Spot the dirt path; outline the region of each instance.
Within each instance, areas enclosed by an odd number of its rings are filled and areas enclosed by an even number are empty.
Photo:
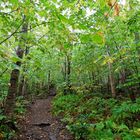
[[[74,140],[72,137],[65,128],[65,127],[60,121],[58,118],[53,116],[51,112],[52,107],[51,104],[53,97],[51,96],[46,99],[40,99],[36,100],[33,104],[29,105],[29,108],[26,115],[21,128],[21,133],[19,137],[18,135],[18,140]]]

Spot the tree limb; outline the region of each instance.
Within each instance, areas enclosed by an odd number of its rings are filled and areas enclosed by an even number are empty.
[[[18,8],[10,12],[5,13],[7,12],[0,12],[0,14],[7,15],[9,15],[14,12],[18,11],[19,8]]]
[[[39,26],[50,22],[43,22],[39,24],[37,24],[37,25],[32,27],[27,30],[28,31],[29,31]],[[24,31],[18,31],[20,32],[15,32],[18,33],[22,33]]]
[[[0,42],[0,46],[2,44],[9,39],[16,33],[17,33],[17,32],[23,23],[24,23],[25,19],[24,18],[21,24],[20,24],[14,32],[2,41]]]
[[[0,75],[0,77],[2,77],[4,73],[9,69],[7,67]]]

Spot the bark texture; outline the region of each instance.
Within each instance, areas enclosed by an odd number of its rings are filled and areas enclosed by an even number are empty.
[[[8,117],[12,117],[14,110],[16,97],[18,88],[18,83],[20,72],[18,68],[16,68],[12,70],[10,79],[10,83],[7,97],[6,102],[5,109],[5,113]],[[20,43],[16,51],[16,55],[21,59],[22,59],[24,52],[24,46],[21,46],[22,42],[23,38],[24,39],[22,35],[21,36],[19,40],[19,44]],[[25,17],[23,18],[24,22],[22,26],[22,30],[23,34],[27,33],[27,29],[28,27],[26,23],[25,22]],[[21,61],[17,61],[16,63],[17,67],[20,67],[21,65]]]

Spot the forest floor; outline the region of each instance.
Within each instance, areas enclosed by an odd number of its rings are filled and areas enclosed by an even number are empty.
[[[66,130],[66,126],[60,121],[60,118],[56,117],[52,114],[52,100],[54,96],[48,96],[48,98],[46,99],[36,99],[33,103],[28,105],[27,112],[25,115],[24,119],[20,122],[20,132],[18,135],[18,136],[17,140],[74,140],[74,139],[70,133]]]

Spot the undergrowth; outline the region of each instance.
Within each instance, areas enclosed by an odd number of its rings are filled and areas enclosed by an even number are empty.
[[[4,115],[4,110],[2,109],[0,109],[0,140],[8,140],[13,138],[14,136],[15,138],[16,133],[18,130],[17,125],[17,121],[22,117],[26,110],[25,108],[26,100],[24,100],[23,96],[20,96],[16,98],[16,104],[14,112],[14,116],[13,114],[12,118],[7,117],[9,116]]]
[[[79,140],[140,140],[140,98],[138,98],[136,103],[133,103],[129,101],[124,101],[126,100],[120,101],[115,99],[109,98],[111,99],[105,99],[98,96],[86,94],[86,95],[82,94],[76,95],[73,94],[69,95],[59,95],[54,99],[53,104],[53,110],[55,115],[59,115],[63,117],[62,120],[63,122],[67,123],[67,129],[73,134],[74,134],[76,139]]]

